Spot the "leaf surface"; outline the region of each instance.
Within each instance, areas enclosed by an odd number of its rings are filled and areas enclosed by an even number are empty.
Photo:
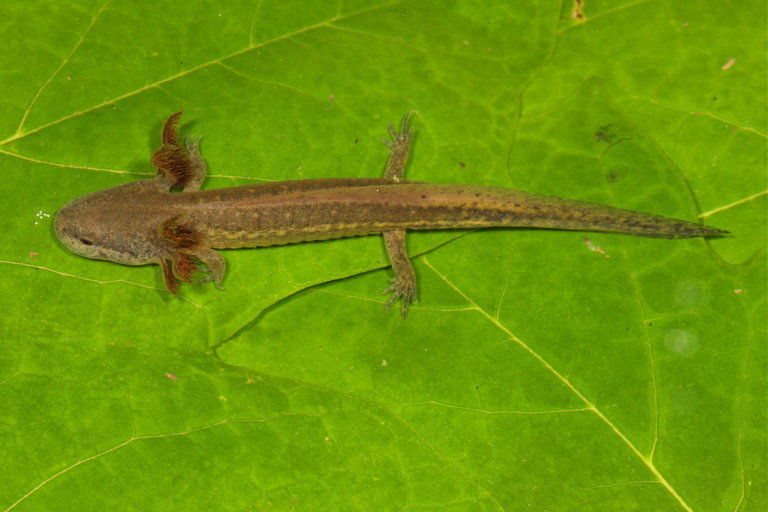
[[[562,3],[233,1],[145,2],[71,0],[53,3],[12,0],[0,36],[0,163],[2,302],[0,366],[0,510],[586,510],[752,511],[766,507],[766,54],[759,23],[766,15],[764,2],[647,1]],[[383,309],[389,272],[381,239],[367,237],[227,253],[225,288],[184,286],[179,299],[164,292],[158,267],[130,267],[78,258],[56,241],[51,219],[61,204],[83,194],[154,175],[150,161],[165,116],[184,109],[183,135],[201,135],[212,188],[286,179],[381,175],[387,155],[386,125],[414,109],[416,134],[408,178],[439,183],[477,183],[592,201],[706,223],[734,233],[718,240],[662,240],[593,233],[524,230],[412,233],[408,242],[419,279],[420,300],[405,321]]]

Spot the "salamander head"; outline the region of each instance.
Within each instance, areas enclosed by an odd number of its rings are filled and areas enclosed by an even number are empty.
[[[155,235],[142,215],[146,210],[142,208],[123,208],[123,206],[133,206],[136,199],[140,199],[143,191],[139,186],[143,182],[134,182],[82,196],[71,201],[65,205],[57,212],[54,226],[59,239],[68,249],[77,254],[88,258],[106,260],[129,265],[141,265],[155,262],[157,254],[157,240]]]

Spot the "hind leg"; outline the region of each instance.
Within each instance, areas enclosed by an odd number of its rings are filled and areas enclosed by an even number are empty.
[[[415,274],[407,253],[405,230],[395,230],[382,233],[391,266],[395,274],[391,286],[384,290],[384,294],[392,293],[385,307],[388,311],[396,300],[402,299],[401,313],[403,318],[406,318],[409,305],[417,299]],[[384,176],[397,183],[403,178],[409,155],[413,130],[408,125],[410,113],[404,116],[401,123],[399,133],[391,123],[388,128],[391,139],[384,142],[390,147],[390,154]]]

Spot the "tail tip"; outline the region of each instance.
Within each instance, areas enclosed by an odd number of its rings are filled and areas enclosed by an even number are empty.
[[[699,236],[707,238],[725,237],[731,235],[730,231],[718,228],[706,226],[700,226],[701,231],[693,236]]]
[[[713,236],[721,236],[730,235],[731,233],[730,231],[722,229],[716,228],[709,228],[713,230]]]

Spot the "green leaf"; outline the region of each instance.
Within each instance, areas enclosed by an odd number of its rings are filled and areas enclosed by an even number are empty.
[[[302,1],[148,2],[70,0],[56,3],[9,1],[0,28],[0,165],[2,300],[0,360],[0,510],[644,510],[749,511],[766,509],[766,69],[764,2],[532,2]],[[389,272],[382,242],[377,236],[225,253],[229,265],[224,290],[186,285],[177,299],[164,292],[158,267],[130,267],[76,257],[56,240],[51,217],[70,198],[153,175],[150,159],[166,116],[184,109],[183,135],[202,135],[210,189],[278,179],[381,175],[387,155],[386,124],[415,109],[416,140],[407,177],[416,180],[501,186],[604,203],[702,222],[733,232],[718,240],[657,240],[605,234],[527,230],[415,233],[408,238],[419,280],[420,300],[405,322],[383,309]]]

